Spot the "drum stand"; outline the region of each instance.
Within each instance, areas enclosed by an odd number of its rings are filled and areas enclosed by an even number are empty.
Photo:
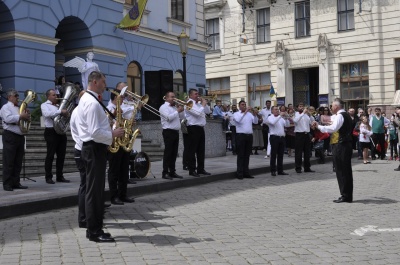
[[[24,151],[23,160],[23,175],[22,173],[24,182],[25,180],[25,179],[35,182],[37,181],[28,177],[26,177],[25,164],[25,153]]]

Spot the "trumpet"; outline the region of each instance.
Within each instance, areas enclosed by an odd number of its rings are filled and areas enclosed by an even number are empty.
[[[217,98],[217,94],[212,94],[208,96],[202,96],[199,98],[206,99],[211,101],[215,101]]]
[[[193,108],[193,103],[192,101],[186,102],[182,100],[178,99],[174,99],[173,101],[174,103],[179,105],[186,106],[187,111],[188,110],[191,110],[192,106]],[[164,95],[163,100],[166,101],[166,97]]]

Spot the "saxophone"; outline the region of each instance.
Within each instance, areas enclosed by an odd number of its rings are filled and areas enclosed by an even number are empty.
[[[26,111],[27,105],[36,99],[36,93],[32,90],[26,90],[24,94],[25,96],[25,98],[21,104],[19,111],[19,114],[25,113]],[[31,121],[27,121],[21,120],[19,122],[19,127],[22,133],[24,134],[28,133],[29,129],[30,129]]]
[[[61,115],[61,114],[55,117],[53,123],[56,133],[62,135],[66,133],[69,129],[70,118],[73,110],[74,110],[75,106],[75,99],[78,95],[80,91],[78,90],[80,89],[75,88],[74,84],[67,82],[64,86],[65,90],[64,88],[65,93],[61,103],[59,107],[59,110],[67,109],[69,115],[65,116]]]
[[[121,95],[113,91],[110,92],[117,94],[116,113],[116,119],[115,128],[118,128],[123,126],[123,121],[121,109]],[[111,153],[117,153],[120,147],[119,142],[119,138],[114,136],[112,144],[108,148]]]
[[[118,143],[126,152],[130,152],[133,148],[133,145],[135,140],[137,136],[141,133],[139,129],[136,129],[134,132],[132,129],[135,121],[135,117],[137,112],[138,107],[137,109],[138,104],[134,102],[133,103],[134,109],[132,115],[130,119],[125,119],[123,125],[123,127],[125,131],[124,137],[118,139]]]

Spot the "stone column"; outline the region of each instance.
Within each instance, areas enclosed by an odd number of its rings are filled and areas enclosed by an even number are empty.
[[[326,34],[320,34],[318,39],[319,61],[319,94],[330,94],[329,68],[330,66],[329,61],[329,57],[328,48],[329,48],[327,39]],[[334,95],[330,95],[330,97],[332,96]],[[331,99],[329,99],[330,103]]]

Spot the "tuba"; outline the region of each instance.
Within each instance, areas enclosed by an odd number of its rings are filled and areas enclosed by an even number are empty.
[[[123,126],[123,121],[121,109],[121,94],[120,96],[117,92],[111,91],[111,92],[116,94],[117,95],[116,112],[116,117],[115,128],[118,128]],[[108,148],[111,153],[117,153],[120,147],[119,143],[119,139],[118,137],[114,137],[111,146]]]
[[[25,98],[21,104],[19,111],[19,114],[26,112],[27,105],[36,99],[36,93],[32,90],[26,90],[24,94],[25,96]],[[19,122],[19,127],[22,133],[24,134],[28,133],[29,129],[30,129],[31,121],[27,121],[21,120]]]
[[[59,115],[55,117],[53,122],[56,133],[62,135],[66,133],[69,129],[70,117],[74,108],[75,108],[75,99],[78,95],[80,91],[74,85],[74,84],[67,82],[64,86],[64,93],[65,93],[61,103],[59,107],[59,110],[67,109],[69,115],[67,116]]]

